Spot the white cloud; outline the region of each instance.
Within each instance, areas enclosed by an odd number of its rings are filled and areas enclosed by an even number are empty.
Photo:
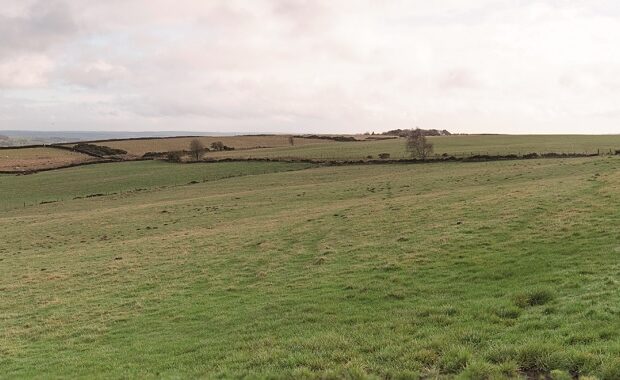
[[[52,60],[47,56],[39,54],[29,54],[25,55],[19,55],[12,59],[11,58],[0,61],[0,88],[7,87],[30,87],[45,86],[48,81],[47,76],[53,69],[54,65]]]
[[[286,131],[349,132],[418,126],[464,132],[584,132],[583,125],[588,124],[587,132],[618,132],[620,55],[614,39],[620,34],[620,7],[611,0],[570,1],[446,0],[433,2],[418,0],[370,1],[284,0],[226,1],[112,0],[103,2],[92,0],[38,1],[4,0],[0,20],[0,88],[4,88],[3,109],[20,128],[46,126],[47,114],[57,114],[56,127],[88,126],[95,129],[193,129],[243,131]],[[40,112],[31,112],[32,107],[51,95],[56,100]]]

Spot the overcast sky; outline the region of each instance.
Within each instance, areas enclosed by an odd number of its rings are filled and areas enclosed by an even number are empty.
[[[361,132],[413,127],[445,129],[455,132],[538,133],[620,133],[620,2],[616,0],[551,1],[501,0],[322,0],[192,0],[0,0],[0,129],[133,131],[150,130],[238,131],[243,132]]]

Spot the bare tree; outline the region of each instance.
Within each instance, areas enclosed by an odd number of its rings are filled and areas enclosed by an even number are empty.
[[[413,158],[426,159],[429,155],[433,153],[433,144],[428,141],[422,130],[418,129],[409,132],[407,136],[406,148],[410,153]]]
[[[193,159],[197,161],[201,159],[205,152],[205,148],[201,141],[198,139],[193,139],[190,144],[190,155],[191,155]]]

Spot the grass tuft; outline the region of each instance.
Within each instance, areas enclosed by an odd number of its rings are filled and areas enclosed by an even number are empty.
[[[531,290],[523,293],[519,293],[514,296],[515,305],[521,308],[544,305],[551,301],[554,297],[552,292],[548,290],[544,289],[538,289],[536,290]]]

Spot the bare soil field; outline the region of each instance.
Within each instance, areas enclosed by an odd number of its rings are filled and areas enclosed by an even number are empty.
[[[205,147],[209,147],[213,142],[220,141],[225,145],[236,150],[254,149],[259,148],[290,147],[289,135],[251,135],[247,136],[213,136],[191,137],[139,139],[93,142],[94,144],[107,146],[111,148],[126,150],[130,155],[141,156],[148,152],[166,152],[178,150],[188,150],[191,140],[199,139]],[[295,137],[293,140],[294,146],[298,146],[316,144],[327,144],[334,143],[334,141],[325,139],[305,138]]]
[[[0,150],[0,171],[7,172],[22,172],[62,167],[75,164],[98,161],[98,159],[81,153],[52,148],[40,147],[35,148],[15,149],[4,149]]]

